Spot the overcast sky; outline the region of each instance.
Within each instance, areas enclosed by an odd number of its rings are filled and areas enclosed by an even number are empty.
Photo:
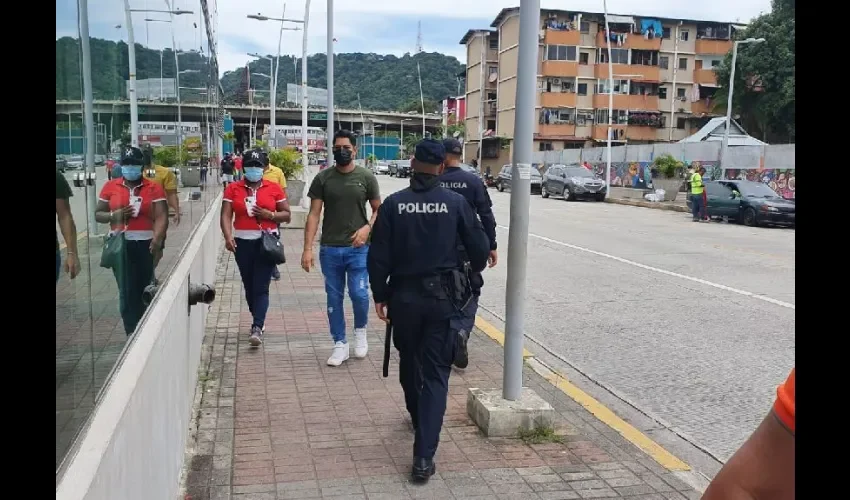
[[[417,23],[421,21],[423,50],[430,52],[441,52],[465,60],[465,50],[458,42],[468,29],[487,28],[502,8],[519,6],[519,1],[493,0],[335,0],[335,52],[366,52],[401,55],[416,50]],[[224,72],[244,65],[249,59],[248,52],[276,54],[280,23],[249,20],[245,15],[261,13],[268,16],[281,17],[285,2],[273,0],[208,0],[209,9],[218,9],[218,51],[220,70]],[[695,2],[682,0],[608,0],[610,13],[648,15],[663,17],[745,22],[770,9],[770,0],[716,0]],[[122,0],[88,0],[90,37],[127,40],[126,20]],[[200,26],[200,2],[196,0],[172,0],[175,9],[195,11],[193,15],[174,16],[175,37],[178,48],[184,50],[197,48],[206,41],[192,23]],[[158,49],[171,46],[171,24],[159,22],[146,22],[145,19],[170,19],[167,13],[133,13],[133,24],[136,42]],[[316,0],[311,4],[308,44],[308,53],[324,52],[326,47],[327,20],[327,0]],[[56,0],[57,36],[77,36],[76,0]],[[300,54],[303,33],[299,31],[284,31],[281,54]],[[602,12],[602,0],[571,0],[568,8],[592,12]],[[130,0],[131,9],[167,9],[166,0]],[[286,18],[303,19],[305,10],[304,0],[286,3]],[[554,0],[541,0],[541,8],[563,8],[566,2]]]

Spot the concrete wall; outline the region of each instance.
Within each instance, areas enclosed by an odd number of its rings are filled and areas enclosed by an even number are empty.
[[[57,478],[56,500],[171,500],[177,496],[200,359],[200,354],[208,307],[202,304],[188,308],[188,282],[214,284],[216,262],[222,239],[217,223],[221,199],[219,195],[187,244],[183,254],[170,276],[163,284],[143,323],[139,325],[135,337],[93,413],[89,427],[83,431],[62,476]]]
[[[652,161],[660,155],[669,154],[689,165],[706,167],[708,177],[715,179],[743,179],[764,182],[785,198],[795,199],[795,144],[729,147],[725,170],[719,167],[721,143],[717,142],[697,143],[674,143],[621,146],[612,147],[611,186],[618,186],[644,188],[645,179],[644,171],[651,168]],[[548,164],[564,164],[589,163],[597,174],[604,177],[607,166],[606,147],[570,149],[558,151],[534,152],[532,162],[543,165],[544,170]]]

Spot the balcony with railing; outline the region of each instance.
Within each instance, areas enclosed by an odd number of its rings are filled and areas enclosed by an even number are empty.
[[[629,79],[637,81],[660,82],[660,71],[658,66],[654,66],[638,64],[613,64],[613,72],[616,79],[619,75],[628,75]],[[599,79],[603,78],[607,79],[609,74],[607,63],[599,63],[595,65],[594,76]]]
[[[612,30],[611,35],[611,48],[633,49],[642,50],[650,50],[657,51],[661,49],[661,34],[655,35],[650,38],[639,33],[626,32],[618,33]],[[606,31],[600,30],[597,34],[595,42],[596,47],[603,48],[607,47]]]
[[[698,84],[703,85],[717,86],[716,73],[714,69],[694,69],[693,81]]]
[[[733,43],[732,39],[735,29],[728,24],[722,23],[701,23],[697,25],[697,38],[695,44],[695,50],[697,55],[725,55],[732,49]]]
[[[615,109],[638,110],[648,110],[653,111],[658,109],[659,103],[657,95],[639,95],[619,94],[615,93],[613,97],[613,106]],[[593,106],[595,109],[602,108],[607,108],[609,103],[609,95],[606,93],[598,93],[593,95]]]
[[[574,61],[546,60],[542,62],[542,69],[541,73],[543,76],[554,77],[574,77],[578,76],[578,63]]]
[[[565,45],[576,46],[580,45],[581,36],[579,30],[569,30],[547,27],[544,30],[543,43],[547,45]]]

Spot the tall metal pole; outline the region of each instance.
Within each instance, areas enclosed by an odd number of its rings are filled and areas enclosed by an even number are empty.
[[[720,163],[721,169],[721,179],[725,179],[725,173],[727,160],[728,145],[730,132],[733,101],[734,84],[739,41],[733,42],[733,48],[730,75],[725,124],[725,129],[721,149]]]
[[[124,4],[127,29],[127,36],[129,68],[128,91],[130,103],[130,127],[131,145],[138,148],[138,107],[136,91],[136,65],[134,35],[129,0],[124,0]]]
[[[673,143],[673,132],[675,124],[675,114],[677,102],[678,101],[677,94],[678,57],[679,33],[680,28],[684,22],[680,21],[676,26],[674,45],[673,60],[668,65],[672,64],[673,71],[672,78],[672,84],[669,98],[670,100],[670,111],[671,117],[668,129],[668,141]]]
[[[87,176],[92,180],[86,182],[86,199],[88,219],[88,232],[92,235],[97,233],[97,222],[95,218],[96,199],[95,168],[94,158],[95,154],[95,141],[93,107],[93,100],[90,45],[87,6],[87,0],[78,0],[82,61],[84,107],[85,137],[85,168]]]
[[[419,83],[420,98],[422,117],[422,136],[424,140],[426,133],[425,113],[424,104],[424,97],[422,87],[421,74],[420,65],[417,61],[418,84]]]
[[[333,45],[334,33],[334,5],[333,0],[327,0],[327,95],[327,128],[326,149],[329,149],[328,144],[332,139],[334,131],[334,50]]]
[[[477,156],[478,160],[478,168],[482,169],[483,152],[484,116],[484,99],[485,95],[484,70],[486,57],[487,39],[487,35],[483,33],[479,35],[481,48],[480,52],[479,73],[479,77],[478,130],[478,152]],[[467,81],[467,90],[469,90],[469,86]]]
[[[270,62],[270,71],[269,75],[270,83],[270,129],[268,147],[275,147],[276,109],[276,83],[275,72],[276,74],[275,61],[273,58],[269,58]]]
[[[526,270],[530,192],[530,181],[535,120],[536,83],[538,52],[538,35],[540,19],[540,0],[521,0],[516,101],[516,116],[513,153],[512,192],[510,200],[510,220],[506,298],[506,329],[504,353],[503,386],[503,398],[513,402],[521,396],[523,358]]]
[[[603,4],[605,19],[606,41],[608,56],[609,86],[608,93],[608,121],[607,136],[606,159],[606,198],[610,196],[611,188],[611,165],[613,125],[613,89],[614,85],[613,81],[614,77],[612,56],[611,49],[611,34],[609,26],[607,6],[607,1],[603,0]]]
[[[176,89],[177,111],[177,154],[177,164],[179,167],[182,163],[182,112],[180,92],[180,83],[179,76],[180,72],[179,65],[179,54],[177,50],[174,32],[174,16],[172,12],[170,25],[172,42],[172,49],[174,53],[175,65],[175,79]]]
[[[160,53],[160,101],[161,103],[164,99],[164,89],[163,74],[164,76],[163,67],[163,51],[161,48]]]
[[[308,28],[310,9],[310,0],[306,0],[303,24],[302,55],[301,89],[302,117],[302,162],[306,178],[305,187],[304,185],[305,194],[302,198],[302,206],[306,207],[308,203],[306,193],[312,180],[312,174],[309,163],[308,140],[308,106],[309,104],[307,90],[308,74],[308,70],[307,66],[308,62],[307,52],[308,48]]]

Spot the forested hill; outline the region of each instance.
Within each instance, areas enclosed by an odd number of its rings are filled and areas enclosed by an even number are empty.
[[[435,111],[436,103],[447,96],[456,94],[458,87],[457,75],[463,74],[464,66],[454,57],[438,53],[405,54],[401,56],[355,53],[335,54],[335,102],[338,107],[357,109],[359,93],[361,106],[365,109],[409,111],[419,109],[419,87],[417,75],[417,61],[420,66],[426,111]],[[126,85],[129,69],[126,43],[91,38],[93,91],[95,99],[113,99],[126,96]],[[56,41],[56,99],[80,99],[81,91],[79,44],[77,39],[64,37]],[[181,87],[205,87],[206,58],[202,54],[191,53],[180,57]],[[160,52],[136,44],[137,79],[160,78]],[[296,71],[292,56],[281,56],[277,100],[282,106],[286,98],[286,83],[296,83],[300,78],[300,60]],[[237,102],[245,98],[243,79],[244,69],[225,73],[221,80],[227,102]],[[308,57],[308,85],[315,87],[326,88],[326,54],[316,54]],[[162,52],[162,73],[165,78],[173,78],[175,73],[174,56],[170,49]],[[264,60],[250,62],[252,73],[269,73],[269,62]],[[266,78],[252,76],[251,88],[267,90],[269,86]],[[267,102],[267,93],[257,93],[256,101]],[[186,93],[185,100],[191,100],[192,96]],[[181,73],[187,69],[200,71]]]

